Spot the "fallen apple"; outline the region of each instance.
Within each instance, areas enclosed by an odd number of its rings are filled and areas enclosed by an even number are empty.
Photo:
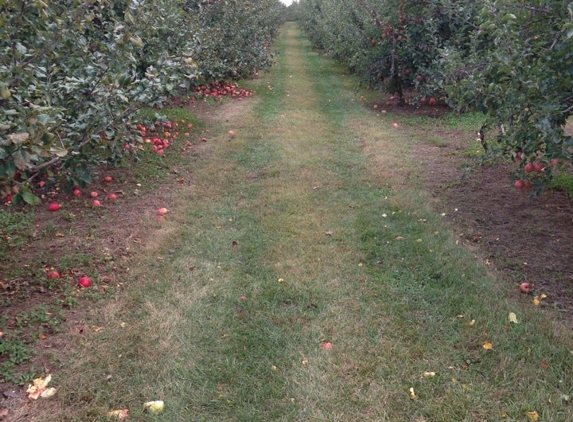
[[[73,191],[73,195],[77,197],[81,196],[81,191],[79,189],[76,189]]]
[[[104,179],[105,182],[109,182],[108,183],[113,181],[113,178],[110,176],[105,176]]]
[[[82,287],[88,288],[89,287],[92,285],[92,282],[90,278],[86,276],[82,276],[78,281],[78,284]]]
[[[108,200],[109,199],[113,201],[117,200],[117,198],[116,194],[112,193],[111,192],[108,196]]]
[[[93,207],[100,207],[101,205],[100,201],[98,200],[94,200],[92,203]]]
[[[164,215],[168,213],[168,209],[163,207],[157,210],[157,213],[160,215]]]
[[[531,293],[531,284],[528,282],[522,282],[519,287],[521,292],[526,294]]]
[[[161,399],[156,401],[151,401],[144,403],[144,408],[151,413],[156,414],[157,414],[162,412],[164,408],[164,403]]]
[[[48,279],[59,279],[60,277],[60,273],[58,271],[54,270],[50,271],[46,275]]]
[[[94,198],[98,196],[98,192],[94,191],[93,190],[90,194],[90,196]]]
[[[48,209],[53,212],[60,210],[61,207],[59,203],[50,203]]]

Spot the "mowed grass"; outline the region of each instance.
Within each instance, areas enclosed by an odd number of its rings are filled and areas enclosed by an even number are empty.
[[[573,421],[571,404],[571,335],[551,314],[504,285],[479,258],[459,244],[441,215],[454,210],[440,210],[411,178],[417,164],[410,155],[417,141],[406,129],[416,123],[401,119],[399,128],[393,128],[394,117],[366,111],[357,99],[356,80],[328,59],[313,52],[295,24],[286,24],[278,41],[279,59],[273,73],[252,82],[259,98],[233,119],[221,118],[203,152],[205,160],[179,164],[193,174],[194,183],[174,194],[166,223],[150,225],[157,232],[155,241],[140,250],[125,294],[109,305],[85,315],[90,324],[104,330],[91,330],[78,340],[80,350],[53,381],[60,391],[37,421],[108,421],[107,411],[128,408],[132,420],[193,421],[527,421],[537,412],[540,421]],[[165,400],[165,411],[156,417],[143,412],[144,401]],[[509,312],[515,312],[518,324],[508,321]],[[46,402],[36,404],[39,413]]]

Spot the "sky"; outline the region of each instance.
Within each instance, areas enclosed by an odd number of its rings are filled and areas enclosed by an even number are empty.
[[[293,0],[281,0],[282,4],[283,2],[286,6],[290,6],[288,5],[292,4]]]

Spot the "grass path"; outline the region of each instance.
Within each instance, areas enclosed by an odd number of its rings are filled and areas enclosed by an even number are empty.
[[[40,420],[106,420],[106,411],[129,407],[132,420],[195,421],[458,421],[528,420],[527,412],[537,412],[541,421],[573,421],[573,410],[566,399],[572,389],[571,336],[530,303],[516,301],[472,254],[459,245],[426,196],[411,183],[417,166],[408,156],[416,141],[407,134],[408,121],[398,121],[403,131],[392,127],[392,117],[365,112],[353,90],[356,82],[330,61],[313,52],[294,24],[286,25],[279,41],[279,62],[269,81],[258,82],[259,101],[247,115],[220,120],[202,162],[191,167],[195,185],[174,198],[168,221],[158,232],[155,244],[144,251],[126,295],[93,315],[106,329],[83,338],[83,351],[60,376],[58,400]],[[164,413],[156,417],[143,413],[141,403],[161,398],[166,404]],[[509,311],[517,313],[518,325],[508,321]],[[483,349],[486,342],[493,344],[493,350]]]

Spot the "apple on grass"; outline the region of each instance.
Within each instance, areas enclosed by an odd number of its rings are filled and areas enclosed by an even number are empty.
[[[46,274],[46,275],[48,279],[59,279],[60,277],[60,273],[58,271],[54,270],[50,271]]]
[[[89,287],[92,285],[92,282],[90,278],[86,276],[82,276],[78,281],[78,285],[79,285],[82,287],[88,288]]]
[[[149,412],[155,414],[161,413],[163,411],[164,407],[164,401],[160,400],[155,400],[157,401],[151,401],[144,403],[144,408]]]

